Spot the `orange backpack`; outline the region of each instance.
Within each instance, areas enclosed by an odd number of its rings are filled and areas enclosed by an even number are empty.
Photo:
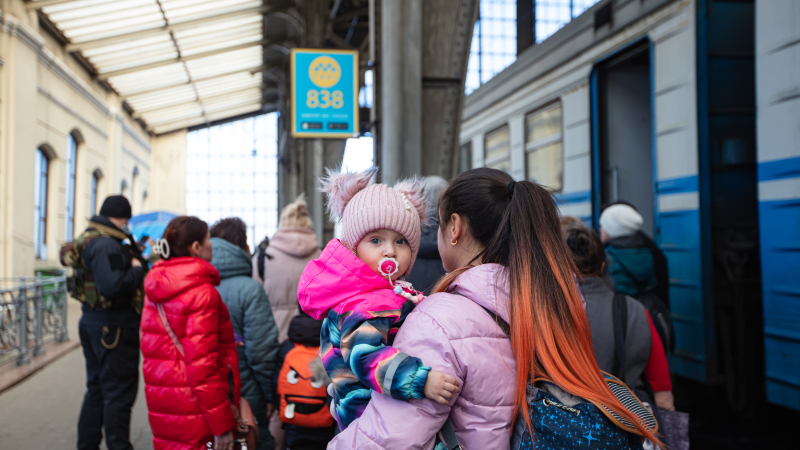
[[[277,392],[280,398],[280,418],[282,422],[300,427],[311,428],[320,428],[332,426],[334,420],[326,403],[327,393],[325,381],[316,377],[311,366],[314,359],[318,357],[319,347],[308,347],[300,344],[296,344],[286,355],[279,374]]]

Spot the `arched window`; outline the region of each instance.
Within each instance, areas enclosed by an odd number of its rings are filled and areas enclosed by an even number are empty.
[[[97,168],[92,174],[91,188],[90,207],[90,217],[97,215],[97,211],[98,195],[100,180],[102,177],[102,172]]]
[[[76,185],[77,161],[77,141],[72,133],[67,136],[67,175],[66,198],[65,223],[65,234],[66,240],[71,241],[74,237],[75,211]]]
[[[49,159],[44,148],[41,147],[36,150],[35,159],[35,174],[34,181],[35,211],[34,234],[34,248],[36,257],[43,260],[47,259],[47,248],[46,243],[48,192]]]
[[[134,212],[138,210],[136,203],[137,199],[137,194],[136,190],[137,180],[139,173],[138,166],[135,166],[132,175],[131,187],[130,198],[131,207]]]
[[[128,186],[128,185],[127,181],[123,179],[121,182],[120,191],[121,195],[126,197],[127,198],[129,197]]]

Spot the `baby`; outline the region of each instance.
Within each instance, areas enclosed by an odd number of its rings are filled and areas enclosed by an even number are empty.
[[[426,208],[421,182],[417,180],[400,181],[393,189],[383,184],[371,184],[377,167],[361,173],[336,173],[328,170],[328,176],[322,180],[322,191],[327,194],[329,212],[333,221],[341,221],[341,240],[334,239],[325,248],[319,258],[310,262],[305,269],[298,286],[298,298],[302,309],[316,319],[327,315],[322,327],[320,352],[325,367],[333,382],[329,389],[333,399],[331,411],[342,430],[364,412],[374,390],[388,397],[403,400],[429,398],[445,405],[460,390],[456,378],[429,369],[418,359],[391,347],[400,326],[423,296],[403,279],[411,270],[419,249],[421,221],[425,219]]]

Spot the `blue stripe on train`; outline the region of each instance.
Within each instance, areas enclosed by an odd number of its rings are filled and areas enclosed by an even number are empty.
[[[790,178],[800,177],[800,157],[792,157],[794,158],[789,158],[758,163],[758,181],[767,181]]]
[[[668,260],[670,279],[670,309],[672,313],[676,339],[676,350],[670,358],[670,368],[672,372],[699,381],[706,381],[706,345],[704,303],[702,290],[700,218],[699,210],[659,212],[660,228],[660,245]]]
[[[771,402],[795,409],[800,411],[800,276],[798,272],[800,262],[800,199],[789,200],[767,201],[760,202],[760,222],[762,266],[764,331],[765,339],[765,368],[767,399]],[[763,171],[772,176],[778,176],[782,172],[775,170],[775,164]],[[759,165],[760,176],[762,171]]]

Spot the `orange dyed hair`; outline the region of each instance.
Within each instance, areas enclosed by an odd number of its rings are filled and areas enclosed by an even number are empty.
[[[515,408],[521,412],[529,430],[533,434],[526,394],[527,381],[540,377],[547,378],[569,393],[604,405],[630,422],[647,438],[660,445],[655,435],[618,401],[604,381],[594,354],[590,329],[574,277],[577,272],[571,254],[562,237],[559,212],[551,193],[535,183],[523,181],[508,185],[514,180],[506,173],[495,169],[481,168],[465,172],[454,179],[439,201],[440,222],[444,227],[455,213],[465,220],[473,237],[486,248],[472,260],[499,264],[507,267],[510,285],[509,317],[511,345],[518,365],[515,390]],[[448,274],[436,285],[435,292],[443,292],[467,267]]]

